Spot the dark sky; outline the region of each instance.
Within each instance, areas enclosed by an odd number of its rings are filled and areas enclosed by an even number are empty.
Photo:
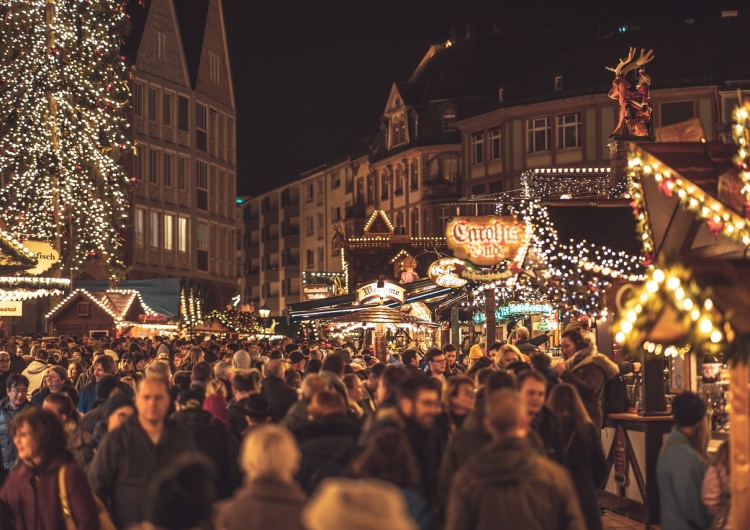
[[[489,29],[494,23],[507,33],[538,34],[544,32],[595,35],[598,27],[609,28],[632,21],[633,11],[653,19],[696,14],[732,1],[687,0],[632,3],[535,0],[479,2],[468,0],[374,0],[268,1],[224,0],[227,34],[233,72],[238,119],[238,194],[258,194],[295,179],[303,172],[346,155],[358,140],[375,133],[392,83],[406,80],[432,44],[445,41],[454,27],[462,28],[468,23],[479,29]]]

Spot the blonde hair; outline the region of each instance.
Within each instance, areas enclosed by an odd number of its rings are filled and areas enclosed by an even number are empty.
[[[494,360],[497,368],[501,369],[505,369],[505,363],[504,359],[507,352],[511,351],[517,355],[520,361],[524,361],[524,355],[516,346],[509,343],[506,343],[501,346],[496,355]]]
[[[247,476],[248,481],[264,478],[277,480],[289,483],[293,481],[301,461],[301,454],[293,435],[285,428],[279,425],[267,424],[255,428],[244,438],[240,451],[240,464]]]
[[[222,396],[227,400],[227,390],[225,385],[222,380],[214,379],[207,383],[206,389],[206,397],[213,395],[218,395]]]

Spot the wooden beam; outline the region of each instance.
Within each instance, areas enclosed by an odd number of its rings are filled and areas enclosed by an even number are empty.
[[[749,416],[750,390],[748,386],[748,364],[742,363],[734,366],[730,369],[731,415],[731,424],[730,435],[732,515],[734,528],[750,528],[750,420]]]

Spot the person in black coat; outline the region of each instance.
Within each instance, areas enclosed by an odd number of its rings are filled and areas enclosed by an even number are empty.
[[[575,387],[565,382],[552,388],[547,405],[558,423],[565,445],[563,450],[567,467],[573,480],[588,530],[602,530],[601,514],[597,502],[596,491],[607,475],[607,464],[601,444],[598,430],[588,415]]]
[[[279,359],[271,359],[265,364],[264,369],[266,377],[262,380],[262,393],[270,404],[273,422],[278,423],[285,415],[288,410],[298,399],[298,394],[297,390],[285,384],[283,377],[284,375],[284,362]]]
[[[213,464],[216,471],[216,487],[220,499],[229,498],[242,481],[237,462],[239,454],[239,442],[231,430],[209,412],[201,408],[201,396],[199,391],[192,389],[181,391],[177,401],[177,411],[171,416],[173,420],[191,433],[197,450],[207,456]]]
[[[528,370],[518,375],[518,389],[525,402],[527,411],[531,418],[530,427],[539,437],[547,457],[565,466],[564,447],[558,423],[555,417],[545,405],[547,386],[547,379],[539,372]]]
[[[351,451],[356,444],[361,432],[359,425],[347,416],[348,407],[342,397],[334,390],[322,390],[313,396],[308,407],[308,414],[312,420],[293,431],[303,458],[296,478],[301,485],[310,495],[324,478],[344,475]]]

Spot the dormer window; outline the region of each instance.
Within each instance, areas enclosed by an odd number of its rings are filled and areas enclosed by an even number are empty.
[[[442,128],[443,132],[449,132],[455,130],[454,124],[456,120],[456,114],[455,109],[447,109],[443,111],[442,118]]]
[[[399,116],[391,119],[391,147],[393,147],[403,143],[406,141],[406,124],[405,117]]]

